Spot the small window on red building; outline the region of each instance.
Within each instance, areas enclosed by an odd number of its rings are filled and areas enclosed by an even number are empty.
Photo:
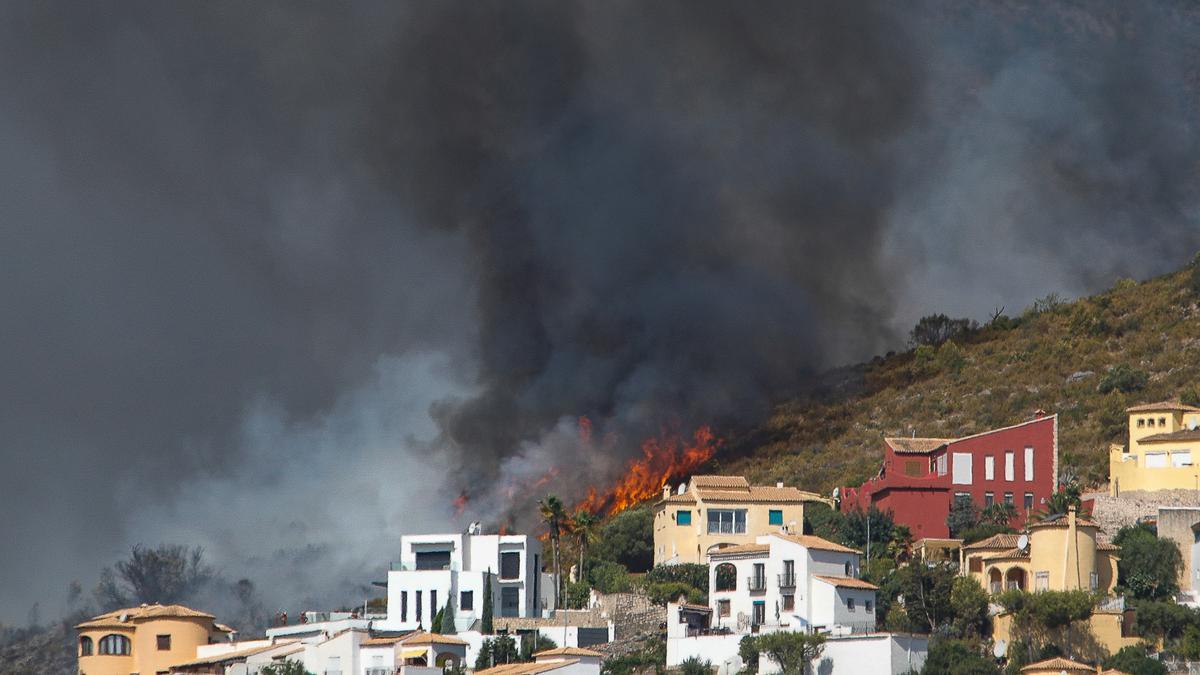
[[[910,460],[905,462],[905,470],[904,468],[905,475],[918,477],[924,475],[920,461],[914,461]]]

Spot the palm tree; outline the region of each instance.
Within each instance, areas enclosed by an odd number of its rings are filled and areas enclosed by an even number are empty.
[[[580,509],[575,512],[571,522],[571,530],[576,539],[579,549],[578,580],[582,580],[584,576],[584,562],[589,545],[599,537],[600,517],[584,509]]]
[[[559,607],[561,603],[561,586],[560,539],[561,533],[569,518],[562,501],[554,495],[549,495],[544,499],[539,501],[539,510],[544,522],[548,529],[552,544],[553,562],[555,573],[555,606]]]

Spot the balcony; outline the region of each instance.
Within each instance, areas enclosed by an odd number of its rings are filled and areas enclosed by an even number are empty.
[[[778,574],[778,584],[780,588],[796,588],[796,577],[794,573],[790,574]]]
[[[415,563],[395,562],[390,562],[390,571],[430,571],[434,572],[441,571],[448,571],[461,572],[461,563],[451,563],[438,569],[418,569]]]
[[[749,576],[747,579],[747,587],[750,592],[762,592],[766,590],[767,585],[765,576]]]

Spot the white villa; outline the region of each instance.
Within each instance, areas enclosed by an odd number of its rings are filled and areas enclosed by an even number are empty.
[[[737,651],[742,638],[749,634],[788,631],[821,632],[828,637],[819,672],[889,673],[921,668],[927,651],[927,638],[875,632],[875,595],[877,587],[859,578],[859,551],[813,536],[780,532],[757,536],[754,543],[726,547],[709,553],[709,605],[668,604],[667,631],[667,667],[677,666],[692,656],[711,662],[719,673],[737,673],[743,666]],[[760,662],[760,673],[774,672],[770,662]],[[868,653],[878,655],[868,665],[860,659]]]
[[[455,623],[454,632],[468,631],[478,627],[476,623],[482,618],[486,581],[490,575],[494,617],[520,618],[548,616],[554,609],[554,576],[540,571],[544,562],[541,541],[526,535],[456,534],[409,535],[401,537],[400,562],[393,563],[387,579],[388,618],[374,622],[373,629],[386,631],[428,630],[435,615],[452,601]]]

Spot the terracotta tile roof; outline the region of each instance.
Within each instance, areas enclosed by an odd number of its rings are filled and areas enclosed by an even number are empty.
[[[1016,559],[1026,559],[1030,557],[1029,552],[1014,548],[996,554],[985,557],[985,560]]]
[[[1149,412],[1200,412],[1200,408],[1184,404],[1180,401],[1176,400],[1171,400],[1154,403],[1142,404],[1133,406],[1126,409],[1126,413]]]
[[[692,486],[699,489],[706,488],[726,489],[735,488],[747,489],[751,486],[745,477],[741,476],[703,475],[692,476],[691,481]]]
[[[189,608],[182,605],[165,605],[153,604],[115,610],[95,617],[88,621],[77,625],[76,628],[102,627],[116,625],[122,625],[129,622],[158,618],[198,618],[215,619],[213,615]],[[126,616],[127,622],[120,621],[122,616]]]
[[[839,552],[861,554],[861,551],[841,545],[813,535],[793,535],[778,533],[772,535],[790,541],[811,549]]]
[[[1041,527],[1069,527],[1069,519],[1067,514],[1058,514],[1044,520],[1029,523],[1027,526],[1029,529]],[[1093,527],[1100,528],[1097,523],[1089,519],[1082,517],[1077,517],[1076,522],[1077,527]]]
[[[1020,534],[997,534],[964,547],[965,550],[991,549],[1009,549],[1016,548]]]
[[[1110,551],[1119,551],[1120,547],[1110,542],[1097,542],[1097,550]]]
[[[218,631],[228,633],[232,633],[239,632],[234,629],[224,624],[218,623],[214,623],[214,628]]]
[[[697,490],[702,500],[709,501],[792,503],[800,503],[825,500],[821,496],[814,493],[803,491],[793,487],[757,486],[751,486],[748,490],[742,491],[702,489]]]
[[[1147,443],[1189,441],[1200,440],[1200,429],[1185,429],[1174,432],[1155,434],[1140,439],[1137,443]]]
[[[710,556],[738,555],[749,554],[764,554],[769,553],[770,546],[766,544],[742,544],[721,548],[710,553]]]
[[[399,636],[377,637],[366,639],[360,645],[369,647],[378,646],[389,646],[401,641],[410,636],[404,635],[406,636]]]
[[[475,675],[534,675],[559,669],[578,663],[578,660],[566,660],[562,661],[517,663],[502,665],[487,669],[474,671]]]
[[[453,636],[434,633],[418,632],[404,638],[400,642],[405,646],[416,646],[436,644],[447,645],[465,645],[469,644],[465,641]]]
[[[1041,670],[1075,672],[1096,673],[1096,668],[1061,657],[1054,658],[1029,664],[1022,668],[1021,672]]]
[[[956,439],[939,438],[885,437],[884,441],[889,446],[898,454],[926,454],[935,450]]]
[[[878,590],[879,587],[863,580],[846,577],[842,577],[818,575],[813,575],[814,578],[838,587],[872,590]]]
[[[682,609],[688,609],[694,611],[702,611],[710,613],[713,611],[712,608],[706,605],[700,605],[688,603],[680,603],[678,606]]]
[[[536,658],[543,656],[571,656],[594,657],[603,657],[601,653],[583,648],[573,647],[564,647],[538,652],[532,655]]]

